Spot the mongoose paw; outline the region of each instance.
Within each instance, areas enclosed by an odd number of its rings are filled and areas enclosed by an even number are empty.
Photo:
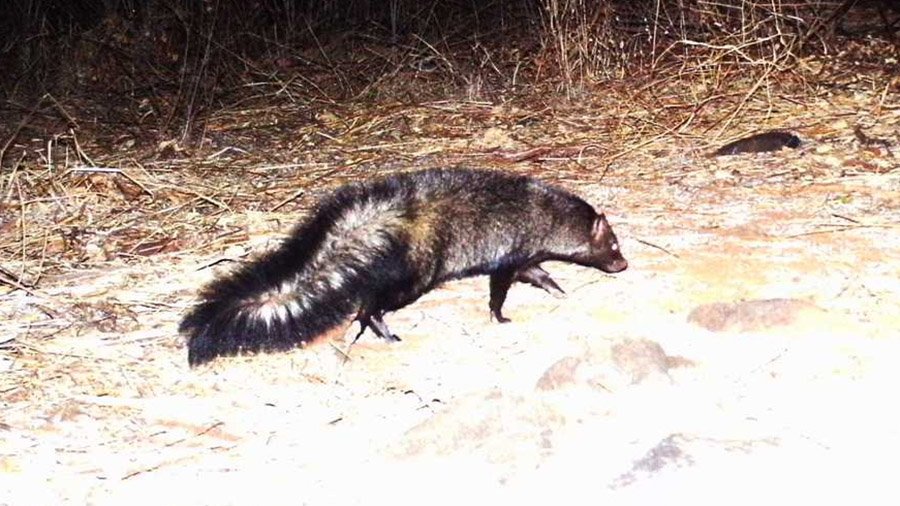
[[[492,318],[495,319],[499,323],[507,323],[512,321],[508,318],[503,316],[499,311],[496,311],[491,313]]]

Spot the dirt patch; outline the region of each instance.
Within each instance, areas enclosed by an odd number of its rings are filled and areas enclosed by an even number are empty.
[[[218,204],[204,203],[200,232],[168,235],[170,245],[122,259],[94,235],[84,236],[92,255],[69,259],[76,268],[45,273],[39,288],[7,289],[2,295],[3,330],[0,495],[10,504],[106,504],[159,502],[219,504],[269,502],[325,504],[478,500],[539,500],[628,503],[688,492],[701,500],[761,499],[774,487],[784,487],[784,500],[891,497],[886,468],[871,456],[900,451],[900,417],[890,406],[899,376],[894,363],[900,347],[900,175],[897,150],[861,153],[841,139],[853,138],[849,124],[826,132],[809,128],[800,149],[712,160],[691,146],[662,139],[615,159],[608,173],[555,164],[551,158],[500,164],[501,168],[533,173],[567,186],[607,211],[631,268],[614,276],[570,265],[545,265],[568,294],[560,299],[523,284],[512,289],[504,310],[513,322],[501,325],[489,321],[487,280],[469,279],[448,284],[387,318],[403,341],[388,345],[367,334],[350,348],[357,326],[348,324],[304,348],[287,353],[225,359],[191,370],[176,325],[203,283],[233,266],[220,260],[263,249],[279,238],[309,204],[290,201],[297,188],[271,187],[257,196],[278,209],[217,214]],[[732,324],[736,307],[757,300],[797,301],[802,318],[776,318],[778,325],[764,323],[784,307],[750,303],[763,325]],[[716,308],[706,329],[687,321],[697,307]],[[841,107],[822,105],[799,116],[845,115]],[[312,185],[323,188],[365,171],[358,167]],[[837,152],[845,161],[865,157],[872,171],[833,161]],[[899,124],[898,110],[883,110],[880,125]],[[235,182],[246,202],[254,197],[243,180]],[[506,146],[508,136],[493,132],[491,146]],[[224,205],[223,194],[204,196]]]

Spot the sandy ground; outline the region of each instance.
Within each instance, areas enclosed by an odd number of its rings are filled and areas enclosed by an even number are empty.
[[[900,377],[896,366],[900,343],[900,149],[877,151],[878,172],[861,170],[834,156],[842,147],[812,142],[795,151],[712,160],[692,153],[652,160],[641,171],[623,161],[598,185],[595,173],[563,182],[608,212],[631,268],[617,276],[554,262],[545,266],[569,293],[561,299],[524,285],[513,287],[505,309],[514,322],[502,325],[488,321],[486,278],[452,282],[386,319],[404,341],[387,345],[368,334],[345,355],[356,326],[340,330],[307,348],[289,353],[221,360],[191,371],[176,323],[201,284],[228,267],[199,270],[211,257],[180,254],[158,255],[139,265],[117,265],[46,285],[48,295],[132,306],[133,314],[105,332],[98,328],[69,329],[41,339],[21,339],[29,353],[1,356],[4,373],[21,378],[19,387],[6,389],[0,437],[0,504],[300,504],[457,503],[464,500],[608,504],[844,502],[858,504],[895,504],[900,500],[891,459],[900,452],[900,412],[892,395]],[[688,314],[705,303],[794,299],[783,321],[712,331],[688,320]],[[17,290],[3,296],[3,303],[23,308],[36,301]]]

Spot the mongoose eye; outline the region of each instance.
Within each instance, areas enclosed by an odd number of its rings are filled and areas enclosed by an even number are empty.
[[[619,246],[618,243],[614,242],[611,245],[611,250],[613,251],[617,251],[619,250]]]

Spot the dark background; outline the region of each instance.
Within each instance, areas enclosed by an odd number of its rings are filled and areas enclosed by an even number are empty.
[[[46,107],[49,99],[65,104],[69,123],[89,115],[101,115],[106,122],[141,123],[160,136],[178,135],[188,145],[205,114],[249,100],[263,88],[290,85],[291,95],[269,96],[269,100],[289,100],[300,107],[322,101],[397,99],[406,102],[467,94],[468,98],[497,101],[505,94],[536,88],[571,99],[598,83],[632,80],[635,87],[655,76],[737,69],[751,83],[754,76],[789,73],[798,60],[815,53],[840,60],[850,45],[878,39],[896,47],[899,14],[896,2],[885,1],[655,1],[519,0],[471,1],[351,0],[347,1],[235,0],[80,0],[76,1],[10,0],[3,2],[0,90],[5,109],[3,133],[8,134],[18,115]],[[864,51],[851,54],[854,62],[867,57]],[[867,54],[878,65],[880,54]]]

